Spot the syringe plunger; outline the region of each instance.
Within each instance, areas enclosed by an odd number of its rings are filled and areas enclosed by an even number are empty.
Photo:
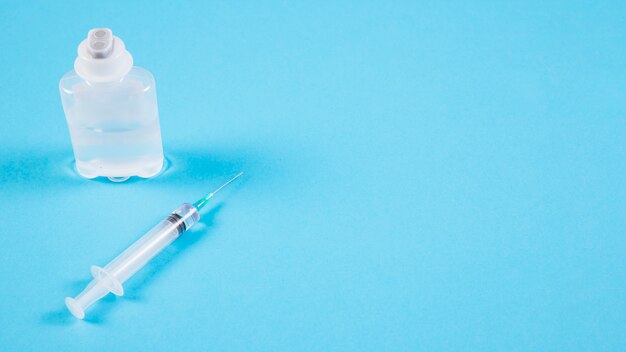
[[[103,268],[92,266],[91,271],[93,279],[81,293],[74,298],[67,297],[65,301],[68,308],[74,316],[80,319],[84,319],[84,310],[110,292],[121,297],[124,292],[122,284],[145,265],[149,261],[200,219],[200,215],[195,207],[189,204],[183,204],[113,260]]]

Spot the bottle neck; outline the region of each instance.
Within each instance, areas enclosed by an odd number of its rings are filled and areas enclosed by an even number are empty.
[[[117,85],[123,82],[124,81],[126,76],[124,76],[116,80],[103,82],[95,81],[90,80],[81,76],[85,81],[85,82],[88,86],[95,87],[103,88],[110,87]]]
[[[94,58],[89,50],[88,44],[88,40],[84,40],[78,47],[78,56],[75,61],[74,68],[77,74],[91,84],[112,83],[117,83],[121,81],[128,72],[132,69],[133,63],[132,55],[126,50],[123,41],[117,37],[113,37],[114,41],[112,51],[108,57],[102,58]]]

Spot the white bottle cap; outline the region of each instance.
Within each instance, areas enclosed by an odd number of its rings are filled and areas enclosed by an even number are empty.
[[[82,78],[91,82],[110,82],[119,80],[129,72],[133,65],[133,59],[130,53],[126,50],[123,42],[120,38],[113,36],[112,31],[107,28],[96,28],[89,31],[87,39],[83,40],[78,48],[78,56],[75,61],[74,68],[77,74]]]

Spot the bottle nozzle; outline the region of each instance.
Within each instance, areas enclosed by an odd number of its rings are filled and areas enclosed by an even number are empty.
[[[86,39],[82,41],[78,48],[78,56],[74,64],[75,72],[82,78],[88,81],[100,83],[117,81],[124,77],[133,67],[133,62],[132,55],[126,50],[124,42],[119,38],[113,35],[112,31],[107,28],[96,28],[90,30]]]
[[[87,40],[88,42],[87,50],[90,55],[95,59],[103,59],[108,57],[113,53],[114,38],[111,30],[107,28],[96,28],[89,31]]]

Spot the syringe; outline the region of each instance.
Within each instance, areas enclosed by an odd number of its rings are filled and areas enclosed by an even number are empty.
[[[197,201],[193,205],[185,203],[173,211],[167,218],[163,220],[103,268],[94,265],[90,268],[93,279],[81,293],[74,298],[68,297],[65,300],[66,305],[70,311],[76,318],[83,319],[85,315],[84,310],[91,305],[111,292],[118,296],[122,296],[124,292],[122,284],[138,271],[155,256],[192,226],[200,220],[199,212],[205,205],[217,192],[243,174],[241,172],[212,192]]]

